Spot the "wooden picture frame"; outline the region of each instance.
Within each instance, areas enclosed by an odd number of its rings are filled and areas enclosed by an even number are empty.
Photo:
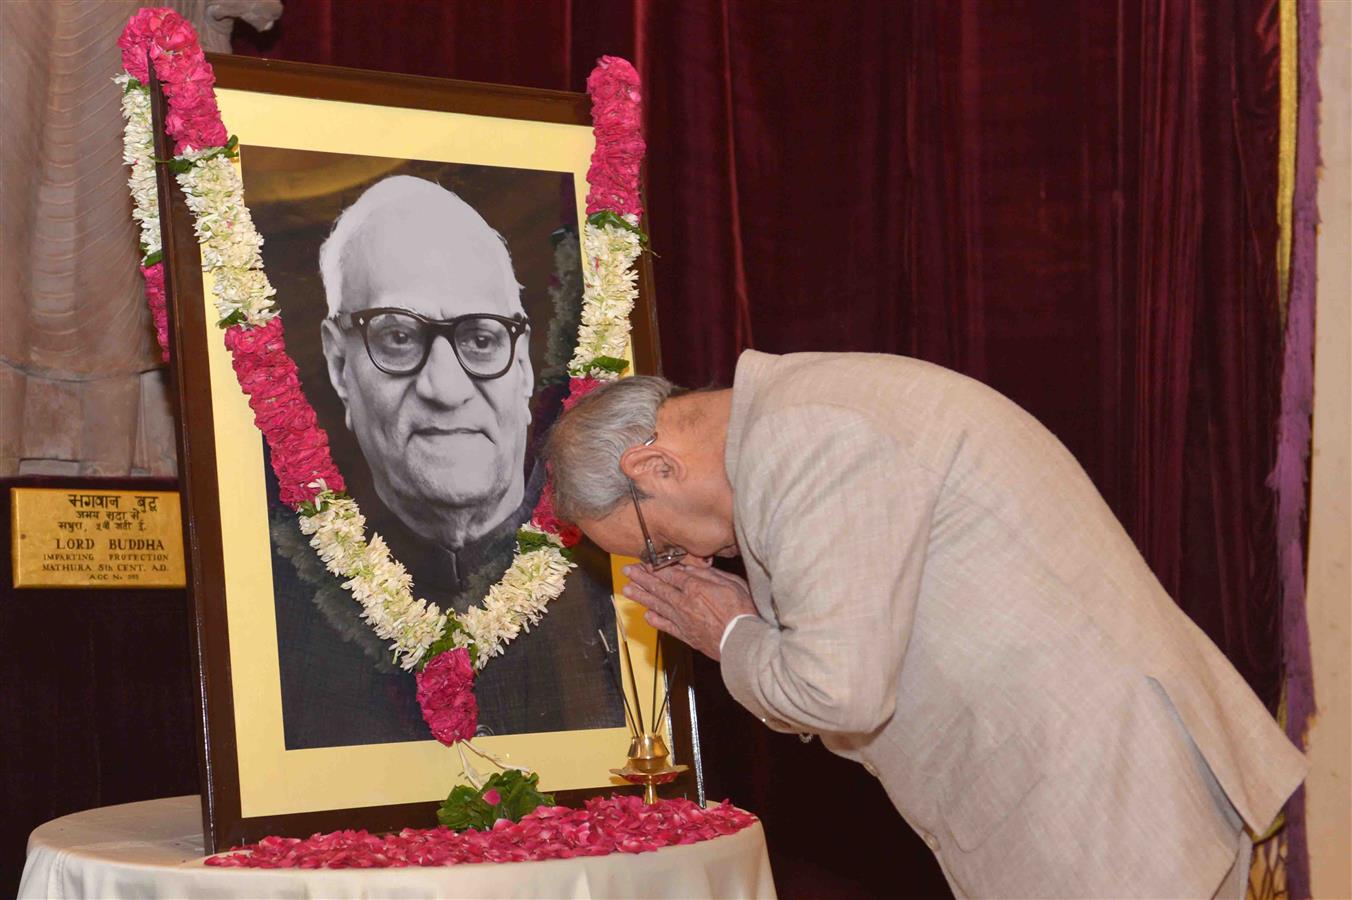
[[[191,216],[167,162],[158,164],[160,206],[169,317],[172,379],[176,408],[188,589],[195,615],[195,666],[205,847],[211,853],[272,834],[303,836],[342,828],[365,828],[376,832],[436,825],[435,808],[455,782],[394,787],[380,781],[387,769],[409,769],[408,756],[392,755],[414,746],[422,761],[424,743],[453,760],[454,750],[426,741],[278,750],[275,728],[256,724],[281,720],[280,689],[245,679],[278,654],[275,622],[271,650],[266,645],[267,627],[244,626],[257,622],[257,602],[233,588],[242,576],[236,547],[241,532],[249,532],[248,540],[269,542],[241,526],[257,520],[240,516],[237,497],[264,491],[233,469],[237,442],[262,441],[258,431],[242,436],[239,385],[232,396],[220,371],[225,353],[204,279]],[[560,126],[591,129],[587,95],[399,75],[210,54],[227,129],[240,135],[247,201],[251,146],[272,147],[231,118],[242,96],[281,106],[283,120],[293,115],[299,104],[324,104],[323,122],[343,115],[389,117],[402,125],[389,131],[404,136],[451,122],[515,135],[523,123],[538,123],[547,138]],[[536,769],[531,753],[548,755],[579,735],[567,763],[540,765],[543,789],[554,790],[560,803],[575,805],[590,796],[639,789],[623,785],[608,774],[610,768],[624,765],[628,739],[623,727],[494,736],[490,750]],[[664,647],[663,676],[671,694],[666,723],[674,760],[691,769],[662,792],[704,801],[689,648],[669,640]],[[632,369],[640,374],[660,372],[651,272],[646,254],[639,263],[640,300],[633,313]],[[152,76],[156,159],[169,161],[173,150],[164,134],[165,100]],[[580,545],[579,564],[598,578],[608,569],[614,579],[623,560],[612,560],[590,545]],[[624,614],[636,652],[643,639],[641,617]],[[292,783],[300,776],[320,770],[303,801]],[[372,774],[374,788],[358,789],[346,783]],[[273,733],[271,744],[260,751],[258,734]],[[575,191],[586,193],[573,165]],[[435,157],[448,165],[461,164],[446,156]]]

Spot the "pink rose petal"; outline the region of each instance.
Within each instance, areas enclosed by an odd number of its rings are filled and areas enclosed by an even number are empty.
[[[515,824],[501,818],[489,831],[458,833],[445,828],[408,829],[382,837],[351,830],[314,835],[306,839],[272,837],[206,859],[206,865],[242,868],[374,868],[468,864],[492,861],[529,861],[646,852],[668,846],[689,844],[737,832],[756,821],[756,817],[725,802],[704,809],[685,799],[663,800],[650,807],[634,794],[589,800],[584,809],[542,806]]]

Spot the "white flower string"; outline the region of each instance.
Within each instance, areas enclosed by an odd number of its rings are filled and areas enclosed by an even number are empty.
[[[522,530],[541,536],[548,543],[538,549],[517,553],[511,565],[499,583],[490,588],[481,607],[472,607],[460,616],[460,623],[477,649],[477,666],[482,667],[488,660],[501,654],[508,643],[540,621],[546,610],[547,604],[561,594],[568,574],[574,564],[563,555],[562,544],[558,537],[526,525]]]
[[[157,198],[157,181],[154,162],[151,105],[149,91],[124,72],[113,79],[122,89],[121,107],[125,122],[123,162],[131,166],[131,175],[128,182],[133,203],[132,217],[140,226],[141,265],[148,265],[158,260],[161,254],[161,234]]]
[[[274,299],[276,292],[264,274],[261,253],[263,238],[257,231],[243,197],[243,186],[235,165],[227,155],[207,151],[182,155],[178,158],[191,164],[175,177],[184,192],[186,203],[194,218],[194,230],[201,247],[202,269],[212,275],[212,290],[220,320],[224,324],[246,323],[252,326],[260,325],[277,315]]]
[[[638,295],[636,261],[642,251],[642,239],[637,229],[637,217],[631,215],[623,217],[633,228],[625,228],[617,225],[587,223],[584,229],[583,246],[588,263],[583,268],[584,301],[576,348],[569,366],[572,375],[607,380],[618,378],[618,372],[596,366],[597,359],[623,357],[628,346],[630,331],[629,318]]]
[[[362,607],[362,616],[381,639],[389,640],[395,662],[405,669],[413,669],[445,629],[447,616],[435,605],[413,597],[410,577],[402,564],[393,559],[383,539],[378,534],[365,541],[365,519],[352,499],[338,496],[325,488],[316,497],[314,514],[300,516],[301,532],[311,536],[310,543],[331,572],[346,579],[343,586]]]

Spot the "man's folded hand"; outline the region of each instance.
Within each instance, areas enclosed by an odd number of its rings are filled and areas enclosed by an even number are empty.
[[[624,589],[624,595],[648,608],[646,620],[650,625],[681,640],[714,660],[720,660],[719,645],[728,622],[739,615],[756,614],[749,588],[743,579],[710,567],[708,560],[694,560],[654,571],[644,565],[630,565],[623,570],[630,582]]]

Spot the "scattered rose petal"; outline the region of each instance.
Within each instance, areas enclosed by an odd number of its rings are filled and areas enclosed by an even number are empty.
[[[634,794],[589,800],[584,808],[542,807],[524,817],[519,824],[500,819],[489,831],[456,832],[445,828],[407,829],[383,837],[350,830],[314,835],[306,839],[272,837],[205,859],[208,866],[247,868],[373,868],[450,865],[508,861],[528,861],[647,852],[669,846],[688,844],[736,833],[756,821],[756,817],[725,802],[703,808],[686,799],[663,800],[648,806]]]

